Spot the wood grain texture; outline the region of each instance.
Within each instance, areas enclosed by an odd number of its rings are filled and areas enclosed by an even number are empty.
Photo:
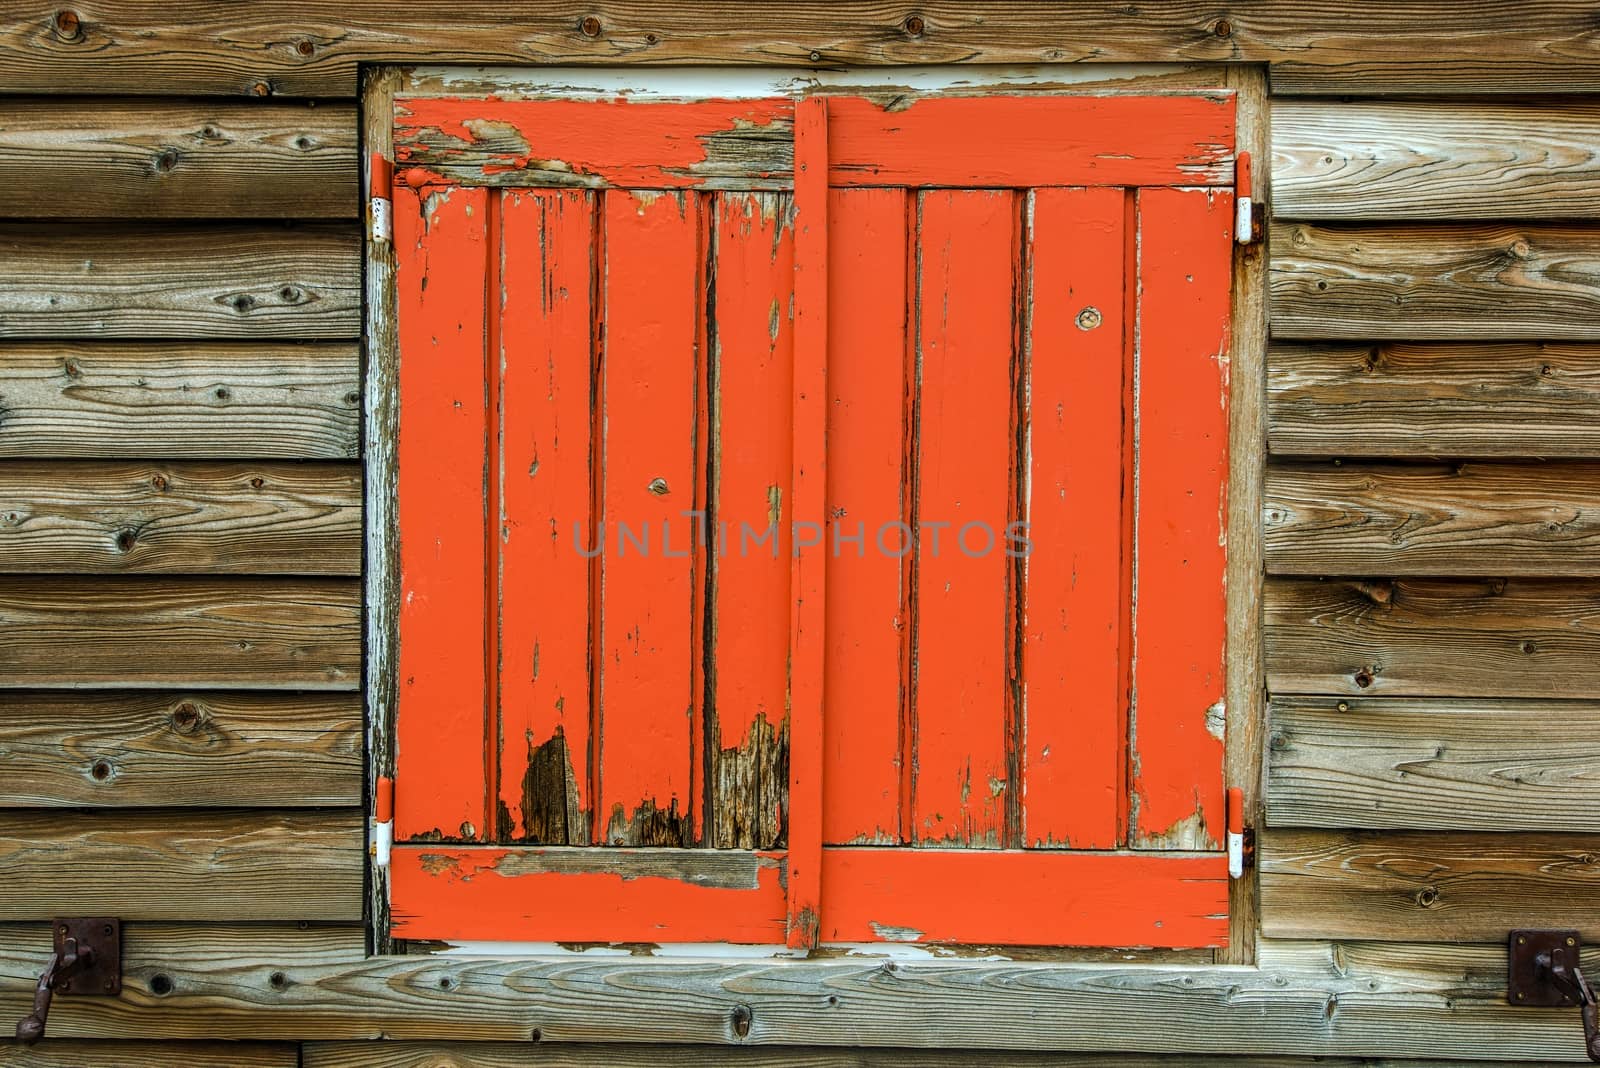
[[[1600,688],[1600,582],[1526,579],[1444,580],[1318,580],[1277,578],[1266,582],[1264,601],[1264,639],[1269,688],[1274,694],[1320,694],[1471,697],[1583,697]]]
[[[1270,202],[1275,217],[1311,220],[1351,220],[1580,219],[1600,214],[1600,105],[1576,99],[1497,105],[1479,99],[1468,102],[1376,101],[1332,102],[1287,99],[1275,103],[1271,112],[1274,194]]]
[[[58,915],[114,915],[126,920],[357,920],[362,913],[363,820],[357,809],[298,814],[258,810],[203,811],[176,816],[169,811],[76,813],[0,812],[0,879],[9,889],[0,904],[0,920],[45,920]]]
[[[1343,464],[1335,463],[1278,463],[1269,468],[1261,514],[1267,570],[1274,574],[1331,575],[1576,576],[1600,573],[1600,464],[1509,464],[1405,465]]]
[[[187,1068],[300,1068],[300,1048],[291,1043],[188,1042],[177,1045],[167,1042],[149,1041],[97,1042],[92,1040],[48,1039],[31,1048],[12,1048],[7,1042],[0,1042],[11,1068],[80,1068],[84,1065],[97,1065],[109,1068],[169,1068],[176,1063]]]
[[[1259,836],[1258,855],[1261,873],[1263,934],[1269,938],[1324,938],[1393,941],[1503,941],[1509,928],[1590,928],[1600,917],[1600,835],[1438,833],[1404,832],[1377,833],[1274,830]]]
[[[345,579],[163,579],[49,576],[0,579],[0,670],[9,685],[57,688],[116,686],[142,688],[209,686],[255,689],[353,690],[358,686],[361,653],[359,585]]]
[[[352,224],[310,224],[297,228],[258,226],[65,225],[58,223],[11,223],[0,226],[0,257],[12,265],[0,286],[0,338],[162,337],[167,338],[339,338],[359,336],[361,321],[360,231]]]
[[[1509,17],[1502,9],[1419,0],[1376,6],[1355,0],[1228,9],[1195,0],[1140,6],[1103,0],[1065,6],[1045,0],[1013,0],[979,10],[959,0],[929,0],[918,7],[921,29],[908,28],[906,8],[876,0],[743,4],[725,0],[689,8],[663,0],[610,0],[595,7],[568,2],[514,14],[487,0],[419,3],[402,11],[374,0],[306,0],[245,16],[194,0],[109,0],[58,26],[54,0],[19,0],[0,40],[0,91],[353,96],[359,63],[554,64],[869,64],[1222,61],[1273,64],[1274,89],[1281,92],[1575,92],[1600,88],[1600,62],[1590,38],[1591,11],[1581,0],[1550,0]],[[583,19],[591,13],[598,21],[586,34]]]
[[[1580,1055],[1576,1013],[1519,1009],[1505,1004],[1504,945],[1447,946],[1270,942],[1261,969],[1107,961],[1065,964],[879,960],[678,962],[624,957],[544,959],[439,955],[363,958],[357,929],[130,924],[125,935],[126,989],[118,999],[60,999],[51,1018],[51,1033],[59,1037],[190,1037],[360,1039],[497,1041],[515,1043],[534,1061],[557,1057],[571,1043],[695,1043],[729,1047],[817,1046],[858,1055],[861,1046],[907,1050],[899,1064],[945,1049],[1061,1049],[1209,1054],[1292,1049],[1304,1056],[1482,1057],[1572,1060]],[[20,1019],[50,942],[47,924],[0,926],[0,1013]],[[750,1033],[739,1037],[732,1024],[739,1005],[749,1009]],[[157,975],[166,994],[151,992]],[[529,1046],[536,1029],[544,1045]]]
[[[1272,259],[1270,271],[1271,326],[1274,337],[1336,339],[1494,339],[1600,340],[1600,230],[1583,224],[1444,224],[1331,226],[1306,223],[1274,223],[1271,228]]]
[[[359,576],[361,566],[362,478],[358,465],[49,462],[0,462],[0,573],[241,573]]]
[[[1224,783],[1242,791],[1246,826],[1260,825],[1266,704],[1261,615],[1263,580],[1260,515],[1267,455],[1268,312],[1265,286],[1270,257],[1263,243],[1257,242],[1234,248],[1229,355],[1229,447],[1226,584],[1227,608]],[[1237,91],[1237,149],[1251,152],[1255,159],[1270,159],[1269,102],[1266,72],[1258,68],[1231,67],[1227,75],[1228,85]],[[1230,879],[1230,944],[1215,955],[1218,963],[1250,965],[1257,961],[1259,893],[1253,864],[1241,879]],[[1271,199],[1271,167],[1261,167],[1254,176],[1255,195]]]
[[[933,1068],[1165,1068],[1203,1068],[1217,1063],[1215,1056],[1178,1054],[1075,1054],[1055,1052],[1003,1052],[988,1050],[827,1049],[818,1047],[748,1048],[649,1045],[623,1046],[597,1044],[549,1045],[539,1049],[534,1062],[527,1043],[309,1042],[303,1046],[303,1068],[523,1068],[533,1062],[545,1068],[696,1068],[725,1065],[735,1068],[900,1068],[908,1063]],[[1314,1062],[1317,1068],[1473,1068],[1466,1062],[1438,1062],[1326,1059]],[[1229,1057],[1228,1063],[1236,1068],[1312,1068],[1313,1062],[1291,1056]],[[51,1068],[80,1068],[82,1062],[48,1062]],[[213,1068],[202,1060],[198,1068]],[[1553,1063],[1533,1068],[1554,1068]]]
[[[72,458],[115,458],[346,459],[360,455],[361,364],[358,347],[347,343],[306,345],[229,343],[91,342],[0,343],[0,457]]]
[[[1268,434],[1272,453],[1293,455],[1588,458],[1600,456],[1600,347],[1582,344],[1493,344],[1462,342],[1425,344],[1279,344],[1272,346],[1268,366]]]
[[[14,217],[87,218],[356,218],[358,209],[356,114],[352,104],[252,104],[217,101],[199,102],[57,97],[7,100],[0,107],[0,182],[7,190],[6,215]]]
[[[0,696],[0,807],[282,806],[357,805],[362,800],[362,730],[360,700],[353,694],[140,693],[12,692]]]
[[[1275,827],[1509,831],[1586,831],[1600,820],[1600,707],[1594,704],[1466,700],[1280,698],[1271,707],[1266,818]]]

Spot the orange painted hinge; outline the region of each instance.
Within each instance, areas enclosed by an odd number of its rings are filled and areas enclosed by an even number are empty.
[[[391,777],[379,777],[374,786],[374,814],[371,827],[370,851],[375,865],[381,868],[389,866],[393,836],[394,783]]]
[[[1240,152],[1237,156],[1235,166],[1235,200],[1236,208],[1235,237],[1238,244],[1250,244],[1258,239],[1260,229],[1255,217],[1255,207],[1252,189],[1252,158],[1249,152]]]
[[[391,191],[393,182],[393,163],[374,151],[369,159],[369,203],[371,223],[370,237],[376,242],[388,242],[392,233]]]
[[[1227,821],[1227,846],[1229,873],[1231,878],[1238,879],[1243,877],[1245,866],[1244,796],[1241,787],[1228,788],[1226,799]]]

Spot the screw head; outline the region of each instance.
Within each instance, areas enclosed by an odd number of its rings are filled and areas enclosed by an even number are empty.
[[[1088,331],[1097,328],[1103,322],[1103,316],[1097,308],[1090,306],[1081,310],[1076,317],[1076,324],[1080,330]]]

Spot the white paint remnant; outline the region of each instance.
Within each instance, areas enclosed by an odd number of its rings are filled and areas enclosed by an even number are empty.
[[[1215,738],[1222,741],[1225,737],[1226,723],[1225,700],[1219,700],[1213,704],[1206,710],[1205,723],[1207,731]]]
[[[914,928],[881,923],[876,921],[868,921],[871,927],[876,935],[888,942],[909,943],[919,942],[925,933]]]

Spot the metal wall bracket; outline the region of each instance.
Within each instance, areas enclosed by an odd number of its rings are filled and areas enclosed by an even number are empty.
[[[1508,940],[1508,966],[1507,995],[1510,1005],[1527,1007],[1581,1006],[1584,1031],[1584,1050],[1592,1061],[1600,1062],[1600,1004],[1579,966],[1581,939],[1577,930],[1524,929],[1511,931]]]
[[[57,918],[52,924],[54,953],[37,983],[33,1012],[17,1025],[16,1033],[19,1041],[29,1045],[43,1036],[53,996],[117,996],[122,991],[121,921],[116,918]]]

